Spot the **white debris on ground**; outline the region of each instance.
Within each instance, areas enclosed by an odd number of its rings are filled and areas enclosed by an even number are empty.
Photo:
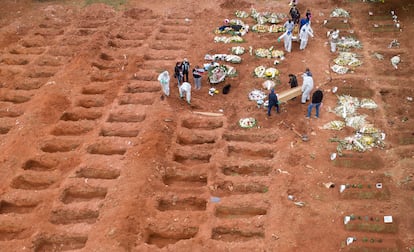
[[[235,43],[240,43],[244,42],[244,40],[241,36],[237,36],[238,35],[229,37],[223,36],[215,36],[214,38],[214,42],[219,43],[219,42],[228,43],[237,42]]]
[[[242,128],[251,128],[255,126],[256,126],[257,122],[255,118],[249,117],[247,118],[241,118],[239,121],[239,126]]]
[[[396,47],[399,48],[400,46],[400,44],[397,39],[393,39],[390,43],[388,47],[388,48],[392,48]]]
[[[277,79],[279,75],[279,70],[275,69],[277,68],[269,67],[267,68],[263,66],[259,66],[255,68],[254,72],[254,76],[260,78]]]
[[[237,47],[232,47],[231,52],[236,55],[240,55],[244,54],[245,50],[245,48],[240,46],[235,46]]]
[[[341,66],[336,64],[332,66],[331,69],[334,72],[338,74],[346,74],[348,72],[349,68],[347,67]]]
[[[222,60],[227,62],[236,63],[241,63],[242,60],[240,56],[236,55],[226,54],[216,54],[212,55],[206,54],[204,58],[205,60],[216,61]]]
[[[341,37],[338,42],[337,45],[338,48],[346,49],[353,48],[362,48],[361,42],[353,37]]]
[[[255,57],[256,56],[260,58],[277,58],[284,59],[284,52],[281,50],[274,50],[273,46],[268,49],[264,48],[258,48],[254,50]]]
[[[334,138],[330,139],[331,142],[338,142],[337,151],[339,156],[342,156],[343,150],[353,150],[363,152],[373,147],[382,148],[385,146],[384,139],[385,141],[385,133],[375,127],[366,120],[367,115],[361,115],[357,113],[358,108],[373,109],[377,109],[377,104],[372,99],[366,98],[361,99],[347,95],[338,96],[338,104],[332,112],[343,118],[343,121],[337,120],[332,121],[326,124],[322,127],[323,129],[340,130],[347,126],[355,129],[355,135],[346,137],[344,139]]]
[[[385,57],[381,54],[376,52],[374,52],[373,57],[374,57],[379,60],[383,60],[384,58]]]
[[[337,58],[335,59],[334,60],[335,64],[339,65],[340,66],[348,66],[353,67],[360,66],[362,63],[362,61],[358,59],[359,57],[356,53],[346,52],[340,52]]]
[[[393,56],[391,59],[391,63],[392,65],[395,69],[398,69],[398,64],[400,63],[401,59],[399,55],[395,55],[397,56]]]
[[[208,71],[209,79],[210,84],[216,84],[224,81],[227,76],[236,76],[237,74],[236,70],[234,67],[227,65],[219,65],[211,67]]]
[[[273,89],[274,87],[275,89],[276,83],[274,81],[270,80],[266,80],[262,85],[264,89],[269,90]]]
[[[238,10],[235,12],[235,16],[239,18],[245,18],[249,17],[249,13],[248,13],[245,11]]]
[[[346,18],[350,17],[350,16],[349,12],[344,9],[340,8],[336,8],[331,12],[330,17],[348,17]]]
[[[255,89],[251,91],[248,96],[249,100],[254,101],[263,100],[267,97],[265,93],[263,91],[256,89]]]

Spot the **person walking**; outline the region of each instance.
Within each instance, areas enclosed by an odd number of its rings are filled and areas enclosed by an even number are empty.
[[[271,92],[269,93],[268,100],[268,110],[267,115],[270,116],[271,114],[271,110],[274,105],[276,108],[276,112],[280,114],[279,103],[277,96],[274,92],[274,89],[271,89]]]
[[[282,38],[283,40],[284,38],[284,47],[287,52],[291,52],[292,44],[292,31],[287,31],[285,32],[279,37],[277,41],[280,42]]]
[[[170,94],[170,90],[169,85],[170,77],[168,71],[164,71],[158,76],[158,80],[160,83],[162,87],[163,91],[166,96],[169,96]]]
[[[178,85],[179,87],[182,81],[183,76],[182,69],[182,64],[181,62],[177,62],[175,67],[174,70],[174,78],[176,78],[178,83]]]
[[[310,100],[310,94],[314,86],[313,78],[308,68],[307,68],[305,73],[302,75],[303,79],[303,84],[301,89],[302,91],[301,103],[304,104],[305,104],[307,100]]]
[[[196,90],[200,90],[201,89],[201,85],[202,75],[205,71],[205,70],[201,68],[200,69],[198,65],[192,70],[192,72],[195,84],[195,88]]]
[[[336,52],[336,46],[339,41],[339,31],[336,27],[333,31],[329,32],[328,31],[328,36],[330,41],[330,45],[331,51],[332,53]]]
[[[185,92],[186,98],[186,100],[188,104],[191,104],[191,84],[187,82],[183,82],[182,85],[179,86],[179,93],[180,99],[183,99]]]
[[[315,117],[315,118],[319,118],[319,111],[320,107],[322,104],[323,96],[323,92],[319,89],[318,89],[313,93],[311,102],[308,107],[307,114],[306,118],[310,118],[313,107],[315,107],[316,112]]]
[[[305,23],[301,29],[299,34],[300,42],[300,50],[304,50],[306,48],[308,40],[308,36],[314,37],[312,28],[310,27],[309,23]]]
[[[182,67],[183,79],[184,82],[188,82],[189,80],[188,74],[189,75],[190,64],[187,58],[184,58],[183,62],[181,63]]]

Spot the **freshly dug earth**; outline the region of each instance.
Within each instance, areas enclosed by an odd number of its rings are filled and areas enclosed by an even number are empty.
[[[410,38],[414,27],[409,15],[414,12],[414,5],[409,1],[364,2],[356,0],[332,1],[299,0],[298,10],[303,14],[311,9],[314,34],[305,50],[300,51],[298,42],[293,42],[293,48],[276,67],[273,60],[248,54],[249,47],[283,49],[283,43],[277,43],[278,33],[256,33],[250,30],[242,43],[214,43],[214,31],[226,18],[235,19],[236,10],[281,13],[288,14],[288,1],[217,1],[139,1],[131,0],[115,8],[104,4],[85,5],[81,0],[55,1],[17,0],[3,2],[0,11],[0,158],[1,162],[0,193],[0,251],[368,251],[408,251],[414,247],[414,196],[413,167],[414,145],[412,68],[413,44]],[[277,68],[280,72],[276,93],[289,90],[288,73],[296,74],[301,85],[301,75],[308,66],[312,72],[315,84],[325,92],[319,119],[305,119],[307,107],[297,98],[281,105],[281,113],[267,116],[265,111],[247,98],[252,89],[261,89],[265,79],[253,77],[254,69],[260,65]],[[331,153],[337,153],[337,142],[331,140],[354,135],[356,130],[347,127],[339,131],[323,129],[324,124],[342,119],[333,112],[341,94],[373,99],[379,107],[362,111],[368,121],[385,134],[385,147],[368,149],[364,152],[346,151],[331,161]],[[172,76],[175,63],[188,57],[192,67],[205,64],[205,54],[231,54],[231,47],[238,45],[247,48],[240,64],[226,63],[236,68],[238,74],[214,86],[221,92],[210,97],[207,76],[203,77],[201,90],[193,89],[191,105],[179,99],[176,81]],[[341,36],[354,36],[362,42],[362,49],[352,49],[364,63],[345,75],[337,75],[330,68],[338,54],[330,52],[326,34],[333,24],[340,27]],[[171,95],[164,96],[157,78],[163,70],[169,70]],[[246,116],[255,118],[258,125],[249,129],[240,129],[238,121]],[[352,15],[348,18],[333,18],[329,16],[336,6],[346,10]],[[399,54],[402,60],[397,69],[392,68],[390,58]],[[395,28],[390,11],[396,11],[402,30]],[[393,216],[393,224],[383,223],[383,216]],[[397,39],[401,46],[387,48],[393,39]],[[256,21],[249,17],[242,20],[252,27]],[[222,87],[231,84],[230,93],[222,94]],[[357,238],[348,247],[345,242],[348,237]],[[344,216],[352,216],[351,223],[344,225]],[[340,194],[340,184],[350,186]],[[374,52],[384,55],[383,61],[374,56]],[[301,135],[308,135],[308,141],[302,141]],[[337,87],[339,92],[332,94],[332,87]]]

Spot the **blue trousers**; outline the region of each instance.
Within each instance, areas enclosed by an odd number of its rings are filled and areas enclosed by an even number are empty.
[[[276,108],[277,113],[279,113],[279,105],[277,104],[269,104],[268,107],[268,113],[267,113],[269,117],[270,115],[270,113],[273,106],[277,107]]]
[[[310,103],[308,107],[307,116],[308,117],[312,116],[311,115],[311,112],[313,108],[314,106],[316,110],[316,116],[318,119],[319,115],[319,110],[321,103]]]

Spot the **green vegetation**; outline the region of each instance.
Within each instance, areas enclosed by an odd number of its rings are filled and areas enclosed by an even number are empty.
[[[117,9],[121,6],[125,4],[126,4],[127,0],[85,0],[85,5],[90,5],[96,3],[101,3],[114,7],[116,9]]]

